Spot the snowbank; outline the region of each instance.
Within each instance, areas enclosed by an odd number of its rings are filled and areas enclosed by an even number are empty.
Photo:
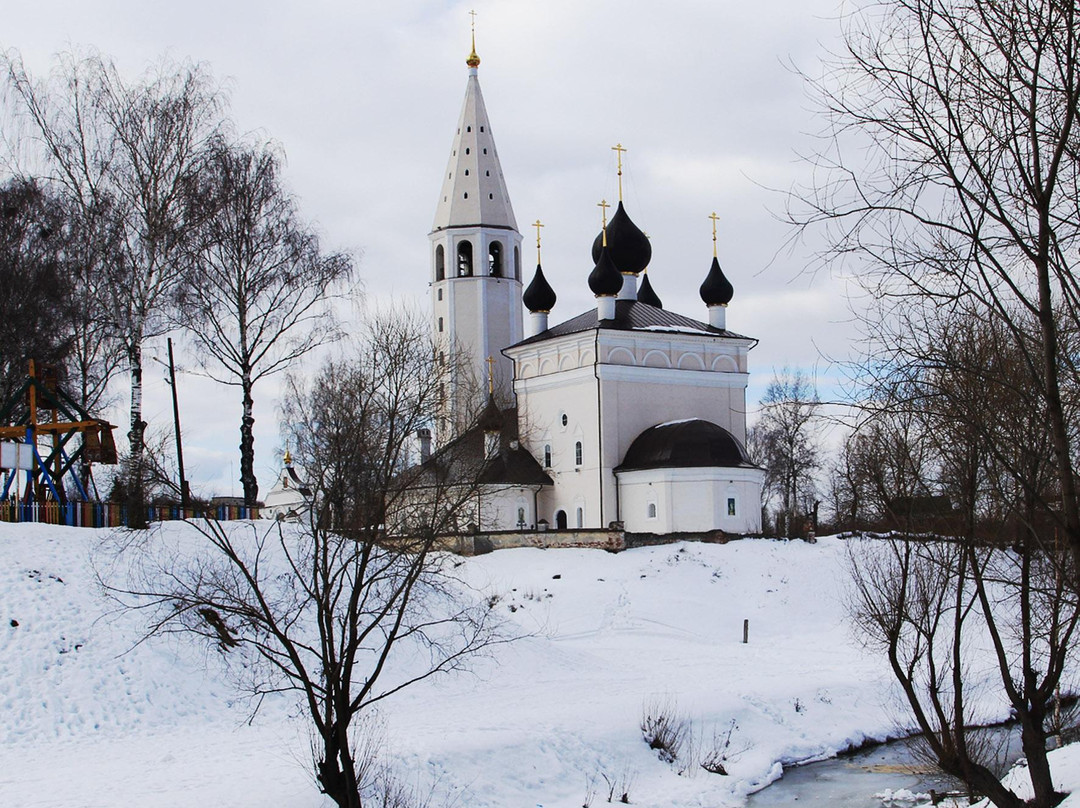
[[[608,794],[604,778],[628,782],[632,804],[669,808],[740,805],[747,794],[780,776],[783,764],[827,756],[841,749],[895,732],[898,710],[883,663],[857,645],[843,622],[843,541],[825,538],[815,543],[750,540],[725,545],[679,544],[609,554],[601,551],[514,549],[462,560],[459,570],[470,583],[498,595],[497,609],[527,636],[476,661],[470,673],[434,680],[403,692],[382,711],[400,770],[473,808],[541,805],[545,808],[580,808],[591,789],[601,805]],[[268,705],[249,727],[249,709],[218,676],[219,662],[177,639],[140,643],[139,615],[115,614],[95,584],[91,556],[106,532],[30,525],[0,525],[0,805],[185,806],[196,804],[313,808],[327,804],[310,783],[306,730],[283,703]],[[659,698],[676,702],[706,746],[735,722],[727,777],[664,764],[642,743],[639,724],[644,703]],[[743,620],[749,620],[749,643],[742,644]],[[173,523],[167,531],[191,530]]]

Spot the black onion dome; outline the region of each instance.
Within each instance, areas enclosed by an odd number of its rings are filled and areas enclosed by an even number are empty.
[[[542,271],[541,266],[538,262],[534,277],[523,294],[522,300],[527,309],[531,312],[550,312],[556,303],[557,297],[554,291],[546,279]]]
[[[727,305],[733,297],[733,287],[724,274],[715,255],[714,257],[709,272],[699,291],[702,299],[708,306],[721,305]]]
[[[654,426],[644,431],[632,442],[618,470],[624,471],[641,469],[703,467],[746,467],[752,465],[744,447],[730,432],[711,422],[700,419],[688,419]]]
[[[487,403],[478,420],[478,425],[486,432],[497,432],[501,431],[503,423],[503,415],[495,401],[493,395],[489,394]]]
[[[615,213],[607,224],[607,244],[616,267],[621,273],[637,274],[644,270],[651,260],[652,250],[648,237],[637,227],[626,213],[621,200]],[[592,256],[594,263],[599,261],[600,252],[603,245],[603,232],[595,238],[592,248]]]
[[[596,296],[616,296],[622,288],[623,278],[612,259],[609,247],[603,247],[600,252],[599,258],[595,267],[588,277],[588,283],[590,288]]]
[[[663,308],[662,301],[655,292],[652,287],[647,272],[643,277],[641,285],[637,293],[637,301],[658,308]]]

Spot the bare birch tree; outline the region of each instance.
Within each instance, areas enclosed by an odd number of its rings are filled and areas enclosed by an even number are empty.
[[[110,232],[115,248],[97,253],[103,280],[96,288],[102,321],[108,323],[123,348],[131,382],[128,473],[132,509],[128,517],[138,522],[142,509],[142,457],[146,425],[142,407],[143,345],[170,328],[166,311],[182,271],[182,245],[190,230],[188,195],[202,166],[206,142],[221,123],[222,100],[204,67],[162,62],[135,82],[126,81],[111,61],[97,54],[81,57],[68,53],[60,56],[50,82],[42,83],[32,79],[16,53],[4,58],[7,77],[40,150],[50,180],[81,210],[88,232]]]
[[[341,285],[351,277],[353,263],[346,254],[325,254],[313,229],[301,220],[296,204],[281,185],[281,160],[272,147],[265,144],[249,148],[218,139],[211,142],[193,203],[204,211],[191,242],[190,272],[180,289],[181,321],[196,342],[202,367],[216,381],[240,387],[242,401],[240,477],[246,505],[255,506],[259,490],[254,468],[254,387],[260,380],[291,367],[299,358],[338,335],[331,301],[343,291]]]

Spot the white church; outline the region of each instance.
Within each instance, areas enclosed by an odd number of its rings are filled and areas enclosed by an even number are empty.
[[[474,443],[484,462],[473,532],[483,534],[506,532],[582,535],[603,530],[646,535],[697,534],[710,537],[760,532],[763,471],[750,461],[745,449],[748,355],[756,340],[727,330],[725,313],[734,292],[715,256],[700,288],[705,321],[667,311],[651,287],[646,273],[652,252],[648,238],[631,220],[621,201],[592,246],[592,272],[579,280],[595,294],[596,308],[557,323],[552,314],[557,299],[539,264],[523,292],[521,239],[504,179],[478,79],[479,56],[469,54],[466,92],[430,235],[432,322],[436,343],[446,365],[444,422],[465,427],[480,391],[490,391],[481,419],[452,443]],[[523,307],[530,312],[528,332],[523,330]]]

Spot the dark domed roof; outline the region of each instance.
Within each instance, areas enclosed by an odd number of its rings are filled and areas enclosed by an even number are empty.
[[[502,430],[503,424],[503,413],[495,402],[493,395],[489,394],[487,404],[478,419],[478,426],[486,432],[498,432]]]
[[[640,287],[637,293],[637,300],[642,303],[648,304],[657,308],[663,308],[661,299],[657,295],[653,289],[649,280],[648,274],[645,274]]]
[[[522,296],[523,303],[530,312],[550,312],[556,303],[557,297],[544,275],[540,264],[538,262],[534,277]]]
[[[613,262],[620,273],[638,274],[647,267],[651,258],[652,250],[649,238],[633,222],[626,213],[621,200],[615,213],[606,227],[608,248],[611,252]],[[597,235],[592,247],[592,256],[594,263],[598,262],[603,244],[603,233]]]
[[[609,247],[603,247],[600,252],[599,258],[595,267],[588,277],[588,285],[596,296],[616,296],[622,288],[623,279],[621,274],[616,267],[612,260]]]
[[[630,446],[621,465],[617,470],[624,471],[641,469],[699,467],[735,467],[752,465],[743,445],[729,432],[716,424],[700,419],[690,419],[653,426],[641,433]]]
[[[708,306],[719,305],[727,305],[733,297],[733,287],[724,274],[720,267],[718,260],[714,255],[709,272],[699,291],[702,299]]]

